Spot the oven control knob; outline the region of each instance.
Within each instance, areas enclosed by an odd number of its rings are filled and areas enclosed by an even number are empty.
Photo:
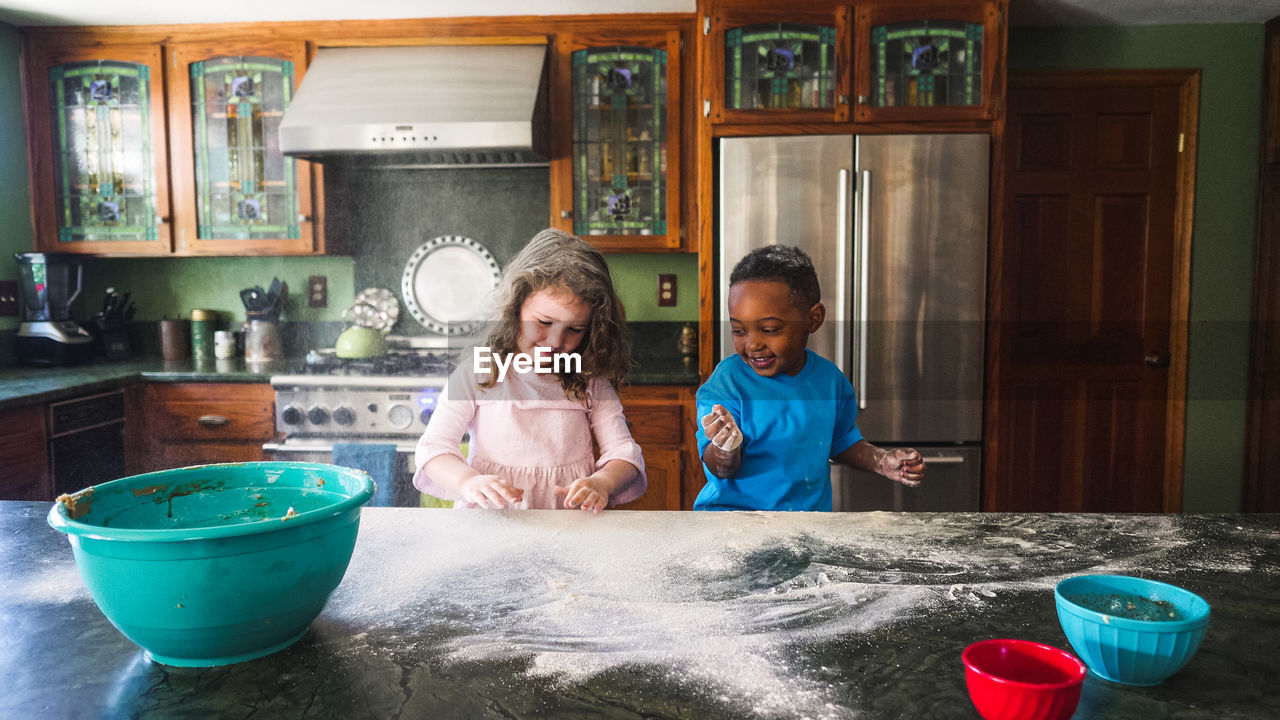
[[[388,420],[393,427],[399,430],[407,429],[412,423],[414,419],[414,415],[412,411],[407,405],[397,404],[388,409]]]
[[[421,421],[424,425],[428,423],[433,413],[433,410],[428,408],[429,409],[424,409],[419,413],[419,417]]]
[[[284,423],[288,425],[297,425],[302,423],[305,418],[303,411],[295,405],[289,405],[282,410],[281,417]]]
[[[307,416],[310,422],[315,425],[323,425],[328,423],[330,418],[330,414],[328,410],[321,406],[314,406],[309,409]]]
[[[347,406],[338,406],[333,412],[333,419],[336,424],[344,426],[349,426],[354,424],[356,418],[354,410]]]

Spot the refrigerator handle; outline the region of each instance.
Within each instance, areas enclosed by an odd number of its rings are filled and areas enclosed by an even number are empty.
[[[846,349],[846,337],[844,325],[848,320],[850,315],[848,292],[847,268],[848,264],[847,249],[849,238],[848,218],[849,208],[848,202],[850,171],[842,168],[839,172],[839,185],[837,195],[837,222],[836,226],[837,240],[837,258],[836,307],[839,314],[835,319],[838,328],[835,334],[835,361],[842,372],[847,372],[848,355]]]
[[[962,464],[966,461],[963,455],[939,455],[934,457],[923,456],[924,461],[928,464],[941,465]]]
[[[858,247],[859,259],[859,316],[858,385],[857,389],[859,410],[866,410],[867,389],[868,335],[869,313],[868,305],[869,295],[868,281],[869,273],[871,171],[863,170],[859,189],[860,199],[860,227]]]

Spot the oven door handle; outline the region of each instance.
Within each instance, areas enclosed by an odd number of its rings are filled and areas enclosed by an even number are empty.
[[[309,444],[289,443],[279,443],[273,442],[263,444],[263,450],[267,452],[290,453],[331,453],[333,449],[333,442],[317,442]],[[395,443],[397,453],[413,454],[416,450],[416,444]]]

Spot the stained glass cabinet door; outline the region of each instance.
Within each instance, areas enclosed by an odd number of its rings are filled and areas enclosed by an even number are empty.
[[[169,46],[173,71],[169,78],[169,109],[173,148],[176,246],[179,254],[309,254],[315,250],[311,212],[311,164],[285,156],[279,150],[278,126],[306,67],[305,44],[298,42],[248,42],[215,45],[183,44]]]
[[[679,33],[675,31],[624,36],[561,40],[559,55],[563,80],[560,107],[568,107],[572,115],[568,136],[560,140],[569,167],[557,175],[559,190],[553,188],[553,206],[562,209],[559,225],[604,249],[673,249],[680,244],[679,223]]]
[[[849,117],[850,69],[849,37],[851,32],[848,7],[814,8],[796,5],[785,10],[714,7],[708,19],[715,68],[711,72],[711,121],[718,123],[773,123],[846,121]]]
[[[858,9],[856,47],[861,58],[857,83],[857,121],[990,119],[994,101],[996,48],[1000,43],[999,11],[994,2],[976,2],[937,6],[863,6]]]
[[[34,59],[37,69],[28,75],[28,117],[36,244],[38,249],[89,254],[167,254],[170,250],[169,201],[167,187],[161,58],[159,49],[151,47],[96,48],[93,52],[55,50]]]

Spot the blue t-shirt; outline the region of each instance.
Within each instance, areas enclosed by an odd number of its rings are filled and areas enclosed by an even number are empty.
[[[710,442],[699,420],[720,403],[735,419],[743,433],[742,464],[736,476],[719,479],[703,465],[707,482],[694,503],[695,510],[785,510],[830,511],[832,507],[829,461],[863,438],[855,423],[857,408],[853,387],[835,364],[806,348],[806,362],[798,375],[759,376],[737,353],[722,359],[709,379],[697,390],[698,450],[700,458]]]

